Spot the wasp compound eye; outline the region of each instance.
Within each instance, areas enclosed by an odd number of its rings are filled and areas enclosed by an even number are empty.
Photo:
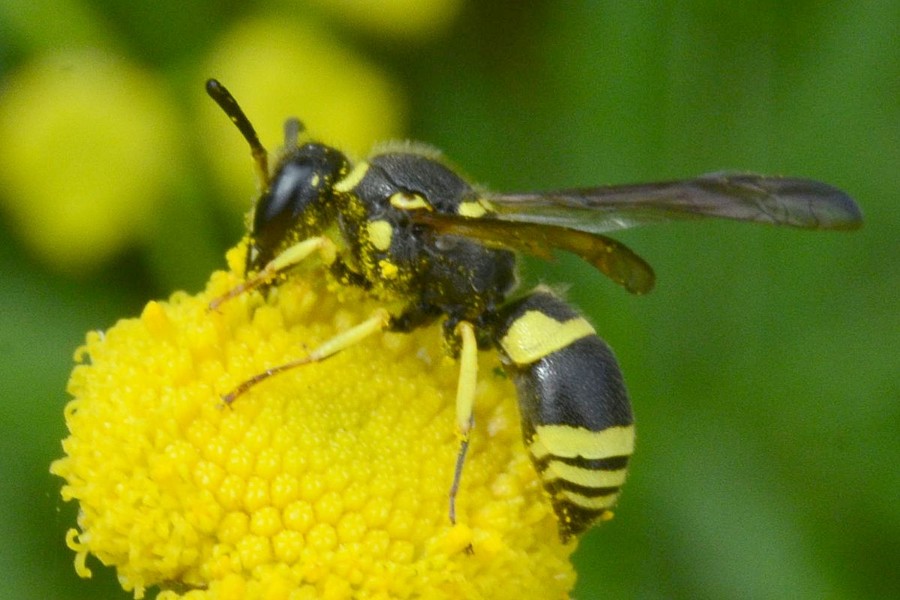
[[[253,250],[248,262],[248,270],[255,271],[267,264],[284,246],[285,242],[301,240],[321,233],[335,218],[336,210],[333,200],[333,182],[346,169],[347,161],[339,152],[318,144],[307,144],[291,153],[280,163],[269,187],[258,200],[254,212],[251,235]]]

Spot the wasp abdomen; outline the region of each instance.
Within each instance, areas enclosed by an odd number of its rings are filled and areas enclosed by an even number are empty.
[[[495,340],[517,389],[525,443],[558,517],[560,536],[564,541],[586,530],[597,520],[609,517],[625,479],[634,441],[633,415],[620,370],[611,349],[580,314],[549,291],[541,289],[503,309]]]

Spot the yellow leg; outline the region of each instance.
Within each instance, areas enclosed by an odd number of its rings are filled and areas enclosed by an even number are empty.
[[[456,401],[457,425],[460,444],[453,480],[449,495],[449,517],[452,524],[456,522],[455,502],[461,479],[462,471],[469,442],[469,435],[474,423],[473,411],[478,371],[477,354],[478,349],[473,324],[463,321],[457,326],[456,333],[461,337],[460,365]]]
[[[304,365],[322,361],[376,333],[383,331],[389,325],[391,317],[387,310],[380,308],[375,310],[367,320],[327,340],[303,358],[276,366],[268,369],[243,382],[222,398],[225,405],[230,405],[241,395],[260,383],[273,376]]]
[[[273,259],[253,277],[236,286],[221,296],[211,301],[209,305],[209,310],[215,310],[224,302],[241,294],[268,283],[279,274],[299,264],[315,252],[319,252],[326,263],[333,262],[336,254],[336,249],[334,244],[328,237],[320,236],[301,241],[286,249]]]

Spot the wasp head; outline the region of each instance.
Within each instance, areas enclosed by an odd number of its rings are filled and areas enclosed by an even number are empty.
[[[347,173],[349,163],[346,157],[336,149],[317,143],[308,143],[288,151],[276,167],[269,184],[255,204],[246,269],[248,273],[260,270],[282,250],[299,241],[322,234],[336,217],[336,208],[333,196],[334,183]]]

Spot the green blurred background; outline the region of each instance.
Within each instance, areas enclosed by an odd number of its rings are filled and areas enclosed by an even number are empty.
[[[219,75],[242,102],[270,148],[278,146],[280,119],[296,113],[312,128],[361,151],[376,137],[409,137],[434,143],[476,181],[508,191],[671,179],[724,169],[799,175],[831,182],[855,196],[865,213],[866,227],[855,233],[813,233],[723,222],[658,225],[618,235],[657,268],[657,290],[645,297],[631,297],[575,258],[526,265],[526,282],[570,282],[569,298],[586,311],[619,355],[638,418],[638,448],[616,519],[586,536],[576,556],[579,574],[575,598],[900,598],[900,242],[900,1],[723,3],[515,2],[178,2],[131,3],[124,0],[0,1],[0,345],[0,382],[5,400],[0,416],[0,598],[125,598],[111,570],[96,567],[91,581],[77,579],[63,536],[75,519],[75,507],[62,503],[47,465],[59,455],[71,355],[89,329],[102,329],[176,289],[197,290],[240,235],[254,180],[243,141],[202,95],[203,78]],[[121,88],[144,100],[107,98]],[[96,57],[113,72],[91,70]]]

